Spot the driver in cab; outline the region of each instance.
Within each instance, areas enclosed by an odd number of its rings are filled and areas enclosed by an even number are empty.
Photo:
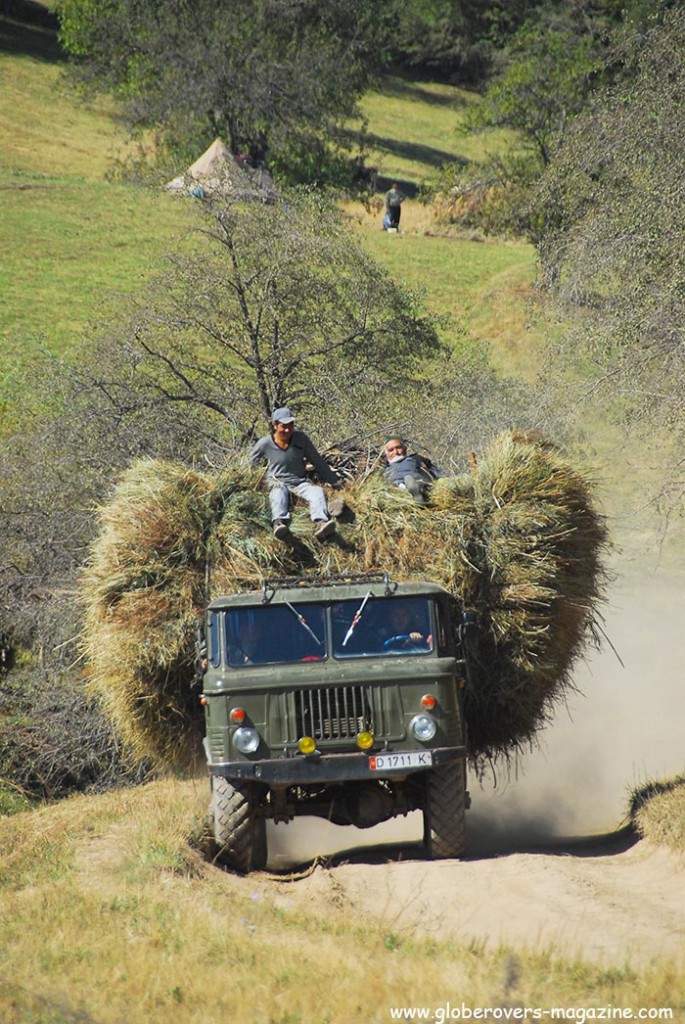
[[[410,647],[418,643],[425,644],[432,648],[432,635],[423,633],[419,630],[410,610],[405,604],[399,602],[391,605],[388,611],[387,623],[383,624],[387,627],[387,635],[384,639],[384,647],[391,645],[396,649],[403,646]]]

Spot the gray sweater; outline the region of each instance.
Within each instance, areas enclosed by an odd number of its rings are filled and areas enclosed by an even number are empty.
[[[442,476],[442,472],[432,464],[431,460],[417,454],[411,454],[388,464],[383,470],[384,477],[392,483],[398,485],[402,484],[406,476],[411,476],[429,482]]]
[[[303,432],[294,430],[288,448],[282,449],[275,442],[272,435],[264,436],[256,442],[250,453],[250,464],[255,465],[261,462],[266,462],[268,467],[267,478],[270,484],[277,483],[291,488],[306,481],[306,461],[310,462],[319,476],[323,481],[332,485],[339,483],[339,477],[324,460],[308,436]]]

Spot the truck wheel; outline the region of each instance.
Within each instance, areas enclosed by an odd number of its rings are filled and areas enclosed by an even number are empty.
[[[466,842],[465,828],[466,784],[465,764],[461,759],[433,769],[428,773],[426,781],[426,801],[424,809],[424,841],[430,856],[435,859],[458,858],[464,853]]]
[[[218,848],[217,859],[226,866],[244,873],[254,870],[262,870],[266,865],[267,855],[266,823],[264,818],[256,815],[254,800],[250,798],[249,791],[236,788],[227,779],[215,775],[212,779],[212,812],[215,840]]]

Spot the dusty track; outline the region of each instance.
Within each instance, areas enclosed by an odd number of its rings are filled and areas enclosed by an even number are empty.
[[[389,933],[432,935],[494,949],[501,943],[530,948],[551,947],[564,954],[621,966],[671,958],[685,960],[685,859],[637,840],[625,830],[613,831],[626,813],[628,790],[638,783],[683,771],[682,724],[685,708],[681,663],[683,574],[662,573],[627,581],[613,593],[606,628],[623,662],[609,649],[579,668],[576,678],[579,691],[544,734],[542,749],[524,757],[519,777],[498,780],[495,791],[470,780],[474,806],[467,816],[468,854],[463,862],[428,863],[416,841],[421,833],[421,820],[387,823],[377,837],[307,819],[271,829],[271,866],[284,874],[302,868],[315,853],[328,855],[328,861],[293,883],[263,880],[277,899],[290,906],[326,914],[355,910],[381,920]],[[377,841],[386,845],[361,849],[352,845]]]
[[[685,960],[685,859],[637,840],[624,830],[613,835],[555,841],[536,851],[493,854],[472,852],[462,861],[428,862],[417,844],[397,844],[339,854],[310,871],[300,870],[263,880],[280,905],[326,914],[359,912],[361,917],[372,913],[394,936],[428,935],[493,950],[503,943],[516,948],[553,948],[557,953],[605,964],[645,964],[666,959]]]

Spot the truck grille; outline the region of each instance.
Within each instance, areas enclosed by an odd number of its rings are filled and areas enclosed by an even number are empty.
[[[317,740],[337,740],[352,739],[361,731],[374,732],[373,712],[364,687],[359,686],[345,686],[333,688],[296,691],[294,695],[296,730],[298,736],[308,735]]]
[[[266,732],[265,738],[271,747],[295,747],[301,736],[312,736],[320,745],[336,747],[349,747],[360,731],[369,731],[379,740],[399,740],[405,735],[401,700],[396,686],[390,685],[378,686],[344,685],[331,687],[272,692],[267,697]]]

